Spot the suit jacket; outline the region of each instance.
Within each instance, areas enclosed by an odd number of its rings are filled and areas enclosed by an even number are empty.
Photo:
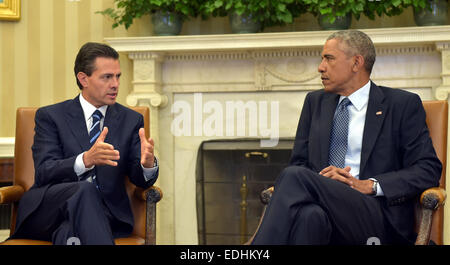
[[[362,142],[360,169],[360,179],[374,178],[378,180],[384,193],[385,197],[379,197],[386,218],[393,228],[403,237],[409,240],[413,240],[414,220],[414,199],[423,191],[428,188],[439,185],[442,166],[435,153],[426,123],[426,116],[420,99],[418,95],[402,90],[378,86],[372,82],[370,90]],[[306,97],[299,122],[290,164],[308,167],[317,172],[328,166],[329,142],[334,113],[339,99],[339,95],[320,90],[309,93]]]
[[[78,96],[74,99],[37,109],[35,120],[35,131],[34,142],[32,147],[35,171],[35,183],[24,195],[20,201],[16,227],[19,228],[26,217],[36,210],[41,203],[47,189],[52,185],[65,182],[76,182],[80,180],[74,171],[75,158],[81,153],[90,149],[89,137],[84,115]],[[156,180],[145,182],[140,161],[141,152],[138,131],[144,124],[142,115],[117,103],[108,107],[105,117],[104,124],[109,129],[105,142],[113,145],[120,153],[120,159],[117,167],[107,166],[95,166],[98,186],[105,203],[115,218],[129,225],[128,230],[132,231],[134,222],[129,200],[125,188],[124,179],[127,175],[131,182],[137,186],[144,188],[150,187]]]

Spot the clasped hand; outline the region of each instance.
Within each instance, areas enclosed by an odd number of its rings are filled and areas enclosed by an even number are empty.
[[[333,179],[339,181],[348,185],[352,188],[361,192],[365,194],[372,194],[372,190],[373,180],[360,180],[353,177],[350,173],[350,167],[348,166],[344,168],[340,168],[333,166],[328,166],[318,173],[328,178]]]
[[[119,164],[117,162],[120,158],[120,154],[118,150],[115,150],[113,145],[104,142],[109,129],[105,126],[98,138],[94,144],[89,150],[84,153],[83,157],[83,161],[86,168],[89,168],[95,165],[103,165],[116,166]],[[141,163],[144,168],[152,168],[154,165],[154,144],[153,139],[145,137],[145,132],[142,127],[139,131],[139,135],[141,143]]]

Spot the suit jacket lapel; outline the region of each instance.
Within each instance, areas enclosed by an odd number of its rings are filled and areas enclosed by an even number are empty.
[[[84,152],[90,149],[89,137],[88,135],[84,113],[81,106],[78,95],[77,97],[70,101],[69,102],[65,114],[67,123],[74,137],[80,145],[81,148]]]
[[[361,158],[360,169],[360,177],[364,171],[367,161],[371,153],[378,138],[381,129],[383,124],[384,119],[387,113],[387,105],[384,101],[385,97],[381,89],[372,82],[370,91],[365,123],[362,142]]]
[[[322,169],[328,166],[329,148],[329,142],[334,115],[340,96],[336,94],[329,93],[325,93],[323,101],[321,105],[321,113],[319,121],[321,130],[320,131],[320,139],[324,139],[320,143],[321,156],[320,160],[321,160],[321,169]]]

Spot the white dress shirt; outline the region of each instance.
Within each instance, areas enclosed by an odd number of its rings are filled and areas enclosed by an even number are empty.
[[[345,166],[351,166],[350,174],[354,177],[359,179],[361,155],[362,141],[365,123],[366,112],[368,104],[371,82],[369,79],[368,83],[347,97],[351,103],[348,107],[349,113],[349,119],[348,142],[347,152],[345,156]],[[383,196],[384,194],[379,183],[377,185],[377,192],[376,196]],[[346,97],[342,95],[339,100],[339,103]]]
[[[80,92],[79,98],[81,106],[83,110],[86,121],[86,128],[88,128],[88,134],[90,126],[91,127],[93,119],[92,120],[92,115],[97,108],[84,99],[84,98]],[[78,177],[86,172],[93,169],[95,165],[87,169],[83,161],[83,156],[85,151],[77,156],[74,166],[74,170]],[[149,181],[155,178],[156,173],[158,169],[157,161],[155,156],[155,164],[153,168],[145,168],[141,165],[143,169],[143,175],[146,181]],[[105,118],[108,105],[104,105],[97,109],[104,115],[100,121],[100,128],[103,128],[104,118]]]

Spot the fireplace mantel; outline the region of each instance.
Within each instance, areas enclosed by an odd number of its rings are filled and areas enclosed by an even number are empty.
[[[108,38],[105,40],[117,50],[123,52],[162,52],[166,54],[192,52],[228,51],[245,50],[274,49],[299,48],[321,48],[331,31],[308,31],[304,32],[293,32],[271,33],[210,35],[169,36],[153,37],[119,38]],[[371,37],[374,44],[378,46],[417,45],[432,44],[450,41],[450,26],[435,26],[431,27],[405,27],[395,28],[361,29]]]
[[[218,102],[224,105],[228,101],[275,101],[280,103],[279,117],[283,121],[280,125],[279,137],[294,137],[304,97],[307,92],[322,88],[317,68],[320,61],[321,48],[332,31],[309,31],[302,32],[210,35],[157,37],[115,38],[107,38],[106,41],[119,52],[126,53],[133,63],[133,90],[127,97],[127,103],[132,106],[141,105],[149,106],[151,110],[150,124],[151,134],[155,141],[155,150],[160,162],[160,178],[158,182],[164,192],[164,198],[158,205],[158,244],[198,244],[197,237],[195,170],[198,148],[203,141],[214,139],[222,139],[227,137],[196,135],[175,136],[170,129],[176,115],[172,109],[175,102],[182,101],[191,104],[194,108],[200,93],[203,102]],[[372,75],[372,79],[376,84],[409,90],[418,94],[424,100],[447,100],[450,89],[450,26],[434,26],[372,29],[362,29],[372,38],[377,50],[377,58]],[[444,242],[450,242],[449,233],[444,232]],[[450,226],[450,222],[445,221],[445,232]],[[203,110],[199,115],[207,116],[207,112]],[[192,123],[196,123],[195,114]]]
[[[164,83],[163,78],[162,64],[167,61],[210,60],[224,60],[255,59],[255,86],[243,90],[267,90],[264,81],[257,79],[270,70],[270,65],[261,65],[262,59],[278,57],[303,56],[310,57],[320,57],[320,50],[331,31],[309,31],[301,32],[207,35],[172,36],[152,37],[117,38],[108,38],[104,40],[120,52],[128,53],[130,58],[134,61],[134,91],[128,98],[128,103],[133,106],[143,97],[149,97],[151,107],[165,106],[167,98],[162,92],[163,83],[178,85],[170,80]],[[377,55],[420,54],[434,52],[439,53],[442,67],[440,75],[434,75],[440,79],[439,85],[435,85],[438,80],[430,81],[433,85],[434,97],[441,100],[447,99],[450,88],[450,26],[434,26],[430,27],[407,27],[395,28],[363,29],[372,39],[377,49]],[[299,78],[300,82],[318,77],[312,72],[307,74],[310,78]],[[228,86],[225,90],[211,89],[215,91],[230,91]],[[372,79],[377,79],[379,75],[375,73]],[[257,71],[264,68],[263,74]],[[288,81],[297,81],[284,77]],[[243,91],[238,86],[236,90]],[[403,87],[411,86],[406,83]],[[186,92],[185,88],[179,92]]]

